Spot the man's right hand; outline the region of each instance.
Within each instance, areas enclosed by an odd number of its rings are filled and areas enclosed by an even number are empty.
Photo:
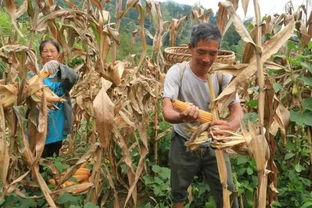
[[[163,113],[164,119],[168,122],[176,124],[179,123],[190,123],[197,122],[199,118],[199,110],[197,106],[191,105],[185,110],[183,112],[179,112],[174,109],[173,106],[172,102],[170,98],[164,98],[163,109]]]
[[[185,111],[181,112],[179,116],[180,116],[181,122],[186,123],[191,123],[198,122],[199,116],[199,109],[198,107],[194,105],[190,105]]]

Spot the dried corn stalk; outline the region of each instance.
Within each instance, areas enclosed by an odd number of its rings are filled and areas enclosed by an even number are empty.
[[[181,28],[183,22],[186,18],[186,16],[184,16],[178,19],[172,19],[170,23],[169,32],[169,46],[171,47],[176,45],[176,43],[177,35],[179,31]]]

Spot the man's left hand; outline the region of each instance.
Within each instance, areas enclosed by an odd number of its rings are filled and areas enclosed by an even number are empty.
[[[234,131],[233,126],[230,124],[231,123],[225,120],[216,120],[212,122],[211,123],[211,129],[214,136],[218,136],[225,137],[223,136],[228,136],[231,134],[227,131]],[[225,132],[226,131],[228,132]]]

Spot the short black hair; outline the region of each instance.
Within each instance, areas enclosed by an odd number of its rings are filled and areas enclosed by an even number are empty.
[[[214,40],[219,42],[220,44],[222,36],[220,31],[217,26],[211,24],[205,23],[200,23],[202,24],[195,25],[193,26],[190,39],[190,44],[194,47],[200,40],[205,41]]]
[[[41,41],[39,48],[40,55],[42,53],[43,49],[47,43],[49,43],[53,45],[54,45],[58,52],[59,54],[61,49],[61,48],[59,44],[60,43],[58,43],[54,40],[45,40]]]

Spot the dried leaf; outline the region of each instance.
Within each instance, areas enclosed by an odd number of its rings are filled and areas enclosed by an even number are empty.
[[[102,147],[107,150],[109,148],[111,137],[111,130],[114,123],[114,104],[109,97],[106,92],[110,86],[111,84],[110,82],[102,78],[101,77],[102,87],[101,89],[95,98],[93,102],[93,107],[95,114],[96,127]]]
[[[235,12],[235,11],[231,2],[227,1],[225,2],[220,2],[219,4],[226,9],[226,11],[229,13],[231,20],[232,18],[233,24],[237,32],[241,37],[243,41],[247,43],[251,43],[252,45],[256,47],[255,43],[254,42],[244,25],[240,18]]]
[[[242,5],[244,12],[245,16],[246,16],[248,8],[249,2],[249,0],[242,0],[241,3],[242,1]]]
[[[248,66],[233,79],[230,84],[226,87],[218,97],[217,100],[216,98],[218,108],[221,109],[225,108],[234,98],[236,90],[237,90],[238,86],[241,86],[248,82],[248,79],[255,73],[257,69],[256,64],[256,60],[257,59],[253,58]],[[293,19],[291,19],[293,20],[278,33],[271,38],[271,39],[264,43],[263,48],[264,48],[262,56],[262,60],[265,61],[270,58],[273,54],[277,52],[282,45],[289,39],[292,33],[295,28],[295,23]]]
[[[28,0],[24,0],[23,2],[17,10],[16,13],[16,18],[18,18],[24,14],[27,10],[28,6]]]
[[[232,2],[235,12],[238,8],[238,4],[239,0],[230,0]]]
[[[7,0],[3,1],[5,2],[5,7],[6,11],[10,14],[11,17],[15,19],[16,18],[16,14],[17,8],[14,2],[14,0]]]
[[[290,118],[290,113],[287,108],[285,108],[275,97],[275,100],[278,104],[278,106],[274,115],[273,122],[271,125],[270,129],[270,133],[275,136],[279,128],[281,131],[281,136],[282,134],[284,144],[286,144],[286,140],[287,132],[286,132]]]
[[[102,2],[98,0],[91,0],[91,1],[98,9],[98,10],[102,11],[103,9]]]
[[[217,19],[217,25],[218,27],[221,32],[221,34],[224,34],[224,29],[226,24],[227,16],[228,13],[224,5],[220,3],[218,5],[219,7]]]
[[[73,8],[77,8],[77,4],[76,6],[71,0],[65,0],[65,2],[69,7]]]
[[[34,157],[29,147],[29,144],[27,138],[26,140],[25,128],[23,124],[25,119],[23,117],[18,107],[14,107],[14,112],[17,118],[19,127],[21,133],[22,139],[22,144],[20,144],[19,148],[22,153],[24,158],[27,163],[27,164],[32,171],[40,187],[42,192],[46,199],[50,207],[56,208],[56,205],[53,200],[50,194],[50,190],[39,172],[39,166]]]
[[[38,130],[36,135],[34,135],[36,139],[36,144],[35,148],[36,152],[36,159],[38,162],[40,158],[44,149],[46,139],[48,124],[48,113],[47,102],[44,90],[42,88],[42,93],[41,102],[39,110],[38,127],[37,131]]]
[[[5,123],[5,119],[3,106],[0,103],[0,165],[0,178],[1,182],[3,185],[4,187],[7,183],[7,177],[10,159],[9,153],[8,150],[8,145],[6,140],[6,136],[5,131],[6,133]]]
[[[11,107],[17,103],[17,97],[18,91],[16,86],[12,84],[5,85],[1,85],[0,83],[0,104],[3,108],[7,108]]]
[[[120,19],[127,14],[128,11],[132,8],[136,6],[136,4],[140,1],[138,0],[127,0],[126,4],[126,8],[123,10],[119,12],[117,18]]]

